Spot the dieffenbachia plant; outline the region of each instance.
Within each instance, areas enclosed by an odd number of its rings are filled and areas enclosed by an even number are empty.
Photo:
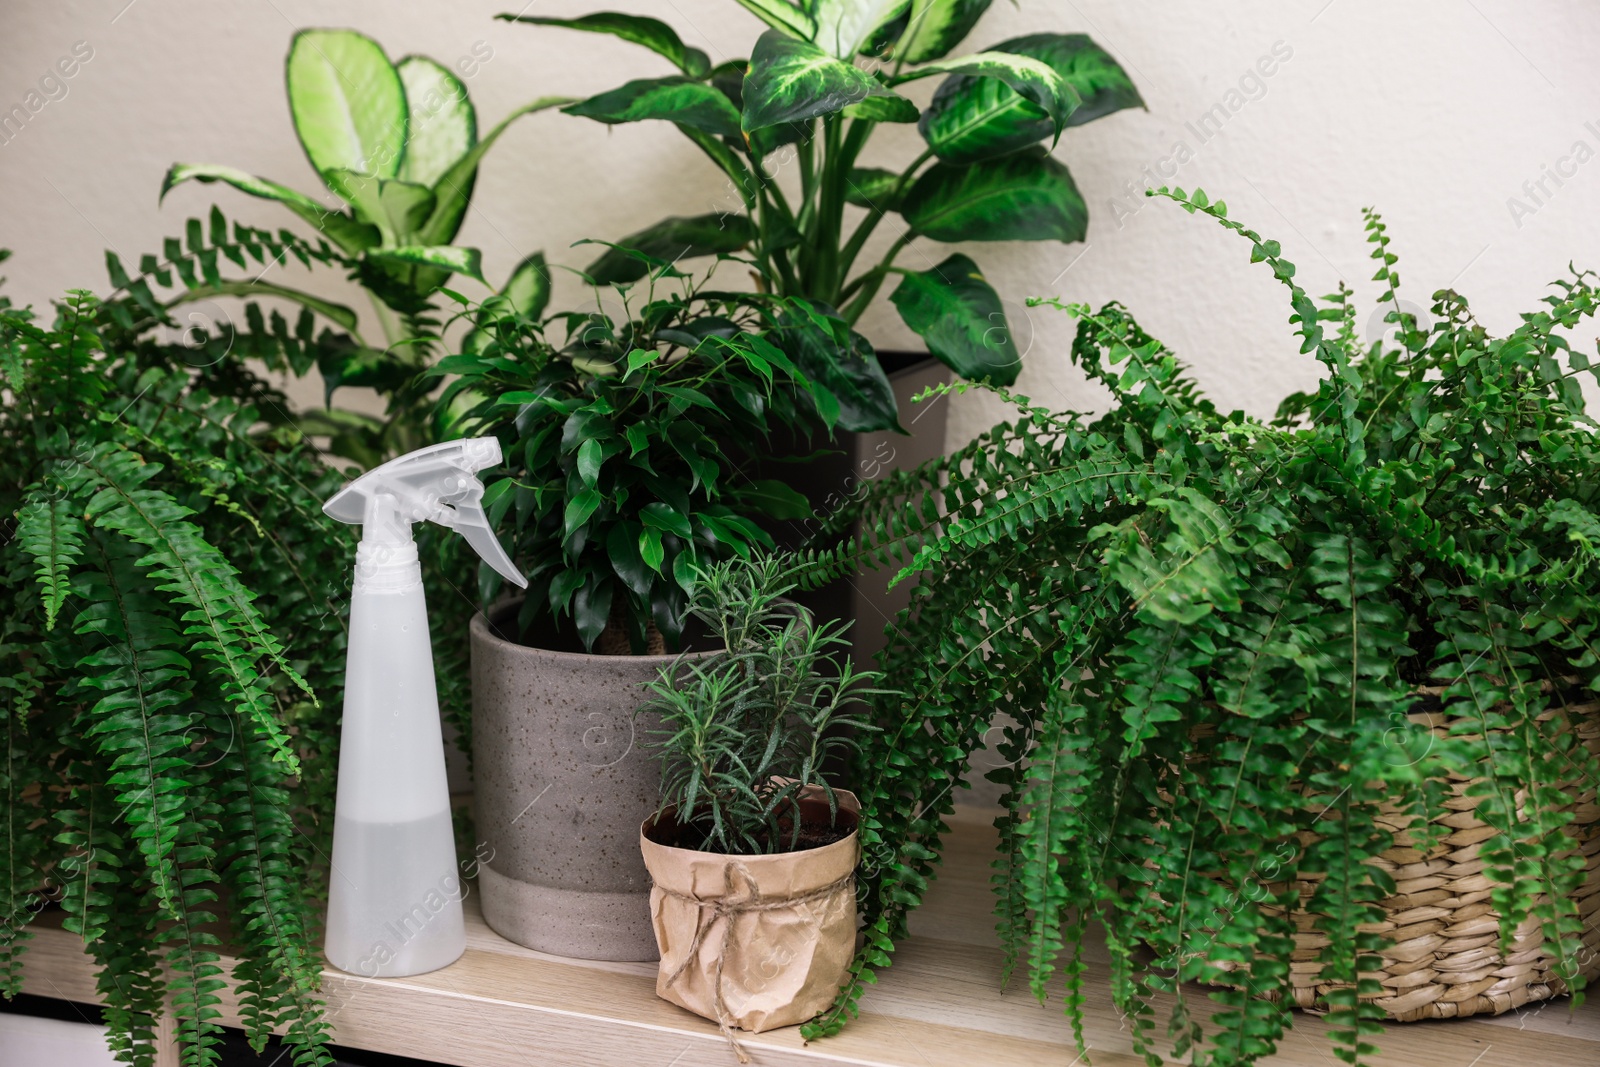
[[[286,61],[287,96],[296,133],[314,169],[343,205],[335,208],[285,185],[226,166],[177,163],[165,175],[161,196],[185,181],[222,182],[250,195],[278,202],[320,233],[322,254],[307,248],[310,258],[346,268],[370,293],[385,335],[384,345],[371,345],[361,336],[355,312],[332,301],[263,279],[226,280],[217,273],[218,250],[241,267],[247,265],[226,237],[196,241],[200,223],[191,221],[189,248],[169,240],[165,257],[146,256],[137,280],[170,282],[176,267],[185,291],[162,303],[150,298],[152,312],[215,297],[269,297],[295,302],[343,331],[322,343],[307,336],[316,358],[287,369],[303,374],[314,364],[323,372],[329,396],[341,385],[370,385],[391,396],[390,417],[384,426],[356,413],[328,411],[308,432],[380,435],[379,452],[403,451],[418,444],[427,404],[412,388],[430,360],[432,295],[456,273],[483,282],[479,250],[452,245],[467,213],[479,165],[488,150],[517,117],[570,102],[567,98],[545,98],[519,107],[480,138],[475,108],[462,81],[443,65],[417,54],[392,62],[374,40],[350,30],[304,30],[294,36]],[[524,310],[541,311],[549,289],[543,257],[537,252],[520,263],[506,289],[521,294]],[[145,296],[111,255],[113,284]]]
[[[750,59],[716,64],[657,19],[609,12],[573,18],[503,14],[509,20],[614,35],[654,51],[678,68],[666,77],[643,78],[563,107],[565,112],[609,124],[671,120],[730,178],[730,188],[711,214],[665,220],[619,242],[667,260],[746,250],[766,289],[834,308],[855,325],[891,274],[900,278],[891,300],[932,353],[964,377],[1009,385],[1020,367],[1000,297],[970,258],[958,253],[923,271],[896,265],[902,251],[913,241],[1083,240],[1088,210],[1067,168],[1050,154],[1062,131],[1143,101],[1124,70],[1084,34],[1040,33],[1014,38],[980,52],[950,57],[990,4],[984,0],[738,0],[771,27],[758,39]],[[862,165],[872,133],[883,123],[917,123],[926,149],[899,171]],[[609,255],[588,269],[596,283],[630,283],[646,269],[637,262]],[[876,263],[857,269],[869,240],[888,215],[899,216],[896,237]],[[944,77],[930,104],[921,108],[899,91],[913,81]],[[797,183],[777,180],[792,160]]]

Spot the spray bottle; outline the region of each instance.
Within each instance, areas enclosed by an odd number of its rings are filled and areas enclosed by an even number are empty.
[[[350,483],[324,504],[328,516],[363,528],[354,573],[325,953],[335,968],[371,977],[416,975],[448,965],[465,951],[461,876],[457,866],[428,624],[413,523],[429,520],[460,533],[484,561],[519,588],[527,585],[493,534],[481,505],[484,487],[474,474],[501,462],[500,445],[491,437],[436,444],[390,461]]]

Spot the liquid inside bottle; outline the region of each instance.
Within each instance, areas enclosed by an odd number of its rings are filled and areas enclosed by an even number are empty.
[[[454,857],[452,822],[448,810],[423,818],[399,822],[368,821],[336,814],[330,890],[328,935],[325,949],[328,960],[340,970],[368,977],[395,977],[424,973],[447,965],[460,956],[465,937],[461,903],[467,889],[463,876],[453,862],[441,866],[439,857]]]

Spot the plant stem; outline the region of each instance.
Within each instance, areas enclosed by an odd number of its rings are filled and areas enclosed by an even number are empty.
[[[888,213],[886,209],[874,207],[860,223],[843,251],[841,265],[841,276],[848,275],[865,244],[884,216]],[[930,148],[921,153],[902,174],[887,199],[890,204],[898,200],[918,169],[934,155]]]
[[[838,116],[830,115],[823,119],[824,143],[824,156],[815,229],[809,241],[815,256],[813,273],[809,279],[801,278],[807,285],[804,295],[832,304],[837,304],[837,286],[838,244],[842,222],[843,188],[848,172],[840,173],[840,166],[845,161]]]
[[[886,276],[893,269],[893,261],[915,236],[909,229],[895,241],[877,266],[858,278],[845,288],[841,298],[848,298],[853,291],[857,294],[841,312],[841,316],[851,327],[857,323],[880,289]]]

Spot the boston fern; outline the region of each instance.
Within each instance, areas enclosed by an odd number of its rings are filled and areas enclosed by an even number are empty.
[[[896,267],[896,259],[911,241],[1083,240],[1089,211],[1068,170],[1048,153],[1064,129],[1143,102],[1125,72],[1103,49],[1081,34],[1038,33],[1007,40],[981,52],[950,58],[990,4],[982,0],[738,0],[769,25],[749,57],[713,65],[704,52],[686,45],[670,26],[654,18],[609,12],[568,19],[523,14],[499,16],[508,20],[613,35],[658,53],[678,69],[672,76],[639,79],[562,108],[568,113],[608,124],[670,120],[720,168],[730,183],[709,214],[665,220],[618,242],[669,259],[745,250],[765,290],[834,308],[853,327],[891,274],[901,278],[892,298],[905,321],[939,358],[965,377],[1009,385],[1020,369],[1000,298],[971,259],[960,253],[921,273]],[[882,123],[917,124],[927,148],[900,170],[863,165],[873,134]],[[587,269],[597,284],[631,281],[641,275],[636,263],[606,255]],[[899,214],[895,238],[877,264],[858,269],[859,258],[883,219]],[[921,109],[897,89],[929,76],[945,78],[928,106]]]
[[[493,522],[513,518],[512,553],[530,581],[518,625],[525,632],[537,622],[577,635],[583,647],[613,654],[677,651],[696,569],[730,555],[741,556],[774,546],[764,522],[810,516],[807,500],[778,479],[755,479],[744,469],[765,452],[775,430],[834,426],[893,413],[893,397],[881,372],[870,373],[842,321],[801,301],[710,290],[666,264],[651,262],[647,284],[619,290],[623,316],[577,310],[540,320],[497,298],[471,312],[478,326],[467,338],[467,352],[442,359],[433,374],[455,377],[438,400],[441,438],[497,434],[507,460],[503,473],[486,477],[484,504]],[[480,568],[485,603],[500,586],[490,570]]]
[[[1449,773],[1468,777],[1478,817],[1501,833],[1480,846],[1503,939],[1527,919],[1541,926],[1560,973],[1581,989],[1580,922],[1571,895],[1585,875],[1569,829],[1573,795],[1594,791],[1596,760],[1573,736],[1572,702],[1600,686],[1600,449],[1577,380],[1592,364],[1563,338],[1600,308],[1599,278],[1577,272],[1504,338],[1489,335],[1453,290],[1435,293],[1430,324],[1404,312],[1385,227],[1366,215],[1393,338],[1364,344],[1348,289],[1314,302],[1277,246],[1228,217],[1223,203],[1162,189],[1164,195],[1240,234],[1289,291],[1300,345],[1325,367],[1318,391],[1289,398],[1273,422],[1217,412],[1172,354],[1117,305],[1068,308],[1080,318],[1072,358],[1115,399],[1106,416],[1056,415],[1018,399],[1020,417],[920,472],[888,478],[864,503],[866,543],[818,556],[813,578],[849,561],[905,559],[922,578],[883,663],[889,683],[915,697],[878,706],[860,757],[867,941],[835,1012],[812,1026],[826,1034],[848,1019],[873,968],[883,966],[934,870],[954,790],[996,712],[1010,716],[996,779],[1006,788],[993,887],[1008,973],[1019,967],[1041,1001],[1056,968],[1066,970],[1068,1015],[1082,1025],[1085,922],[1103,923],[1110,948],[1113,993],[1147,1062],[1161,1062],[1153,994],[1172,995],[1172,1054],[1214,1064],[1246,1064],[1272,1051],[1292,1019],[1287,1000],[1296,913],[1314,916],[1337,1054],[1363,1062],[1379,1029],[1373,968],[1384,937],[1366,930],[1393,884],[1373,858],[1394,843],[1392,803],[1423,850],[1442,836]],[[1193,981],[1214,985],[1207,1036],[1185,996]],[[1450,726],[1432,731],[1414,712],[1433,712]]]
[[[305,678],[317,679],[336,702],[345,642],[340,603],[347,549],[344,531],[319,511],[341,479],[305,447],[281,448],[256,434],[258,410],[206,385],[188,369],[144,364],[111,346],[96,324],[143,313],[136,304],[110,312],[86,292],[69,295],[48,327],[21,311],[0,308],[0,372],[9,400],[0,411],[0,511],[11,518],[0,554],[0,703],[5,719],[0,875],[0,992],[16,994],[29,920],[53,900],[101,967],[97,981],[115,1051],[129,1063],[153,1063],[152,1020],[169,1000],[187,1064],[219,1063],[220,944],[236,945],[242,960],[233,975],[249,1037],[259,1046],[275,1028],[284,1030],[296,1063],[330,1063],[317,990],[321,965],[310,932],[317,909],[305,895],[325,861],[332,819],[337,717],[313,696]]]
[[[728,560],[698,573],[689,609],[708,629],[721,653],[677,662],[648,687],[652,698],[639,710],[660,715],[661,727],[645,744],[662,762],[661,812],[675,808],[681,824],[703,831],[702,850],[741,856],[796,849],[804,827],[793,815],[796,798],[807,788],[820,789],[835,814],[838,800],[823,774],[824,763],[841,757],[856,745],[851,731],[867,728],[846,714],[855,702],[876,692],[867,688],[877,675],[856,671],[842,652],[850,645],[841,623],[816,624],[808,611],[781,598],[793,589],[778,560],[769,558]]]

